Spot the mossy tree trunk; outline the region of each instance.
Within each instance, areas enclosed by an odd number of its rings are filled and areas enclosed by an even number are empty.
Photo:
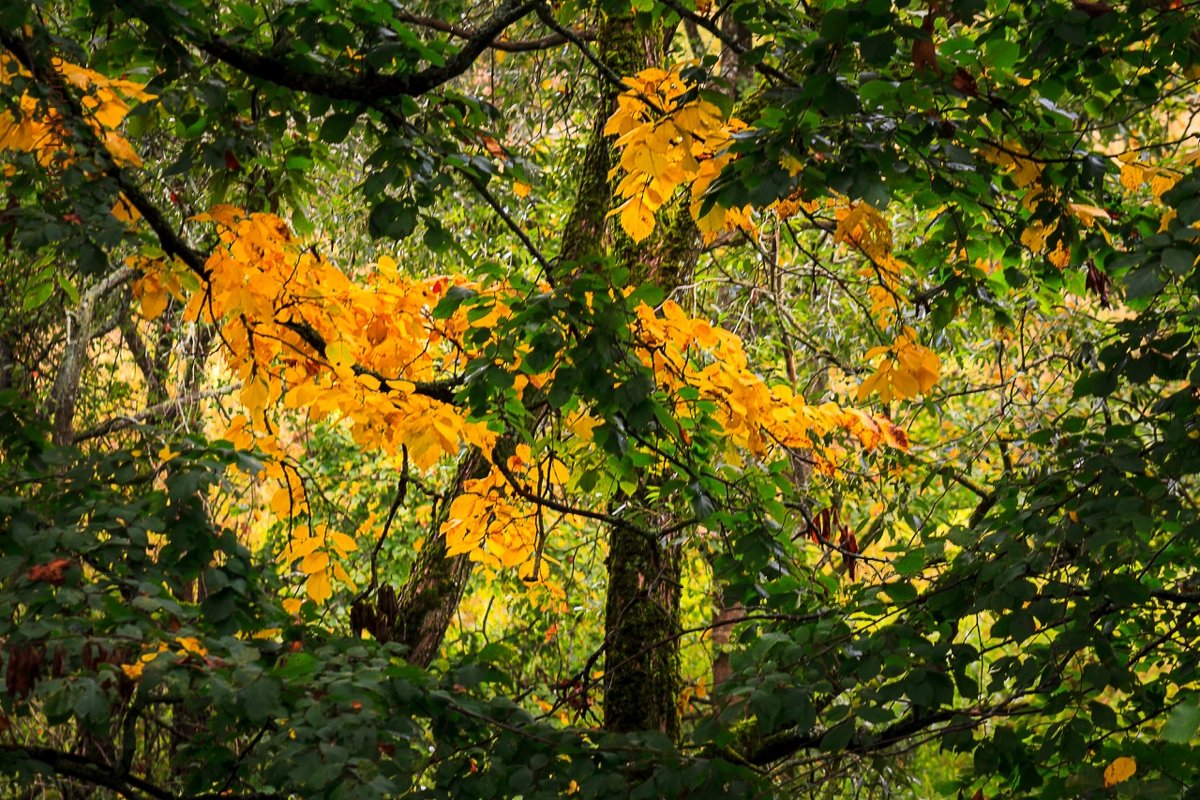
[[[446,542],[441,530],[453,498],[461,494],[466,481],[484,477],[488,471],[488,462],[481,451],[473,447],[461,457],[454,479],[436,514],[431,518],[429,535],[413,566],[410,576],[398,595],[395,611],[386,607],[390,602],[385,595],[380,597],[377,606],[377,613],[390,617],[389,640],[403,643],[408,649],[407,659],[410,663],[426,668],[436,657],[450,622],[460,602],[473,565],[466,554],[448,556]]]
[[[608,578],[605,621],[604,726],[613,732],[658,731],[676,740],[681,732],[678,699],[681,687],[679,639],[681,634],[679,545],[670,537],[657,532],[673,529],[680,519],[669,510],[656,509],[650,500],[654,471],[647,471],[640,491],[630,498],[632,526],[611,526],[609,531]],[[632,283],[652,283],[669,294],[689,281],[701,250],[699,233],[691,217],[688,196],[681,191],[659,214],[654,235],[637,245],[611,223],[608,252],[620,264],[628,269]],[[606,45],[607,63],[616,74],[631,75],[643,69],[661,64],[666,33],[661,27],[640,33],[629,27],[612,31]],[[588,154],[604,152],[604,159],[596,158],[590,169],[603,164],[604,172],[592,175],[593,182],[604,181],[606,213],[613,200],[613,185],[606,180],[610,165],[616,162],[612,143],[601,136],[602,124],[597,126]],[[611,112],[611,101],[604,116]]]

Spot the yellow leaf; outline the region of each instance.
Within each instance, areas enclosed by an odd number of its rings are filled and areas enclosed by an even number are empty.
[[[305,589],[310,599],[317,603],[322,603],[328,600],[332,595],[332,589],[328,574],[323,572],[319,572],[310,576],[305,585]]]
[[[308,575],[314,575],[323,572],[328,566],[329,562],[329,558],[328,554],[322,551],[317,551],[309,554],[303,558],[300,564],[300,571]]]
[[[1034,252],[1038,253],[1042,252],[1045,248],[1047,236],[1054,230],[1034,221],[1022,233],[1020,239],[1021,243]]]
[[[561,461],[556,459],[550,464],[549,471],[548,469],[551,482],[557,485],[564,485],[570,481],[571,474],[566,465]]]
[[[528,561],[521,565],[518,570],[518,574],[521,580],[526,583],[536,583],[547,580],[549,576],[549,568],[544,558],[544,559]],[[535,565],[537,566],[537,575],[533,574]]]
[[[332,541],[335,547],[344,552],[351,552],[357,550],[357,543],[353,538],[345,534],[338,532],[332,532],[329,537]]]
[[[1124,163],[1121,168],[1120,177],[1120,181],[1125,188],[1130,191],[1137,191],[1143,183],[1144,175],[1144,170],[1135,164],[1131,163]]]
[[[1047,256],[1047,260],[1052,264],[1060,269],[1065,269],[1070,263],[1070,259],[1071,255],[1069,247],[1066,246],[1064,242],[1060,240],[1056,245],[1054,250]]]
[[[104,126],[108,128],[115,128],[122,122],[128,111],[128,107],[122,102],[114,96],[113,98],[99,105],[94,112],[97,120]]]
[[[352,591],[356,591],[356,586],[353,580],[347,571],[341,564],[334,562],[332,568],[333,573],[336,578],[344,584]]]
[[[880,418],[879,422],[884,438],[885,442],[894,448],[905,451],[909,449],[910,445],[908,436],[905,430],[896,425],[889,420]]]
[[[272,511],[279,517],[285,517],[289,515],[292,507],[292,497],[289,488],[279,488],[273,495],[269,505]]]
[[[524,198],[528,196],[531,190],[530,185],[520,181],[515,181],[513,185],[513,192],[520,198]]]
[[[268,400],[268,388],[265,382],[258,380],[252,380],[245,385],[242,390],[240,395],[242,402],[246,408],[252,412],[259,412],[265,408]]]
[[[298,598],[287,598],[282,601],[283,609],[289,614],[294,615],[298,613],[303,603],[303,601]]]
[[[149,320],[157,319],[165,311],[168,300],[168,295],[165,289],[156,283],[152,291],[149,286],[144,286],[141,299],[142,309],[142,315]]]
[[[241,208],[228,204],[216,204],[207,211],[189,218],[194,221],[210,221],[219,223],[228,227],[232,227],[237,221],[245,216],[245,212]]]
[[[392,257],[384,255],[380,257],[377,263],[377,268],[382,275],[390,279],[395,279],[397,275],[397,262]]]
[[[891,373],[891,382],[895,393],[901,397],[908,398],[914,397],[920,393],[920,386],[913,374],[903,369],[894,369]]]
[[[282,554],[282,558],[289,560],[306,557],[322,544],[322,538],[315,536],[310,537],[305,537],[295,538],[291,540],[286,551]]]
[[[337,341],[327,345],[325,353],[326,357],[331,364],[348,366],[354,364],[354,357],[350,347],[345,341]]]
[[[142,160],[133,149],[129,142],[121,135],[114,131],[107,131],[104,135],[104,142],[107,149],[114,158],[120,163],[135,166],[141,166]]]
[[[136,222],[141,216],[140,212],[134,207],[124,194],[120,194],[110,213],[117,219],[128,224]]]
[[[1173,188],[1182,176],[1163,171],[1159,171],[1154,174],[1150,181],[1151,192],[1156,198],[1160,198],[1163,194]]]
[[[1105,787],[1108,788],[1125,781],[1135,774],[1137,767],[1136,762],[1132,757],[1123,756],[1115,759],[1104,771],[1104,777]]]
[[[1067,208],[1070,213],[1078,218],[1084,223],[1085,227],[1091,227],[1097,219],[1108,221],[1112,219],[1110,215],[1105,209],[1090,205],[1074,203],[1069,203]]]
[[[191,637],[177,637],[176,642],[184,653],[202,657],[207,655],[207,651],[199,641],[198,639]]]
[[[619,208],[620,220],[623,230],[636,242],[640,242],[647,238],[653,231],[655,223],[653,213],[640,196],[628,198]]]

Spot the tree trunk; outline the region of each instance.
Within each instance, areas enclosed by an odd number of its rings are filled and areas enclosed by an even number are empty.
[[[446,540],[440,531],[453,499],[461,494],[466,481],[483,477],[487,474],[489,465],[482,452],[472,447],[460,460],[454,481],[430,523],[430,532],[407,581],[399,593],[398,604],[388,638],[408,646],[408,662],[426,668],[436,656],[449,624],[461,599],[472,568],[468,555],[447,556]],[[388,612],[386,596],[381,596],[377,604],[377,612]]]
[[[388,612],[394,620],[386,636],[409,647],[408,661],[419,666],[428,666],[436,656],[472,571],[472,564],[466,555],[447,557],[445,540],[440,531],[441,518],[432,520],[429,536],[407,580],[396,598],[396,609],[382,596],[376,601],[374,613]],[[562,233],[558,261],[571,265],[589,258],[602,256],[605,251],[606,214],[611,206],[612,190],[608,175],[612,159],[612,145],[601,133],[615,101],[616,87],[605,86],[598,101],[590,140],[581,169],[575,202]],[[630,18],[607,18],[600,27],[599,42],[614,42],[617,47],[605,47],[600,55],[606,65],[619,75],[629,74],[645,67],[645,43],[629,47],[637,41]],[[482,453],[472,450],[461,460],[456,477],[441,506],[444,513],[462,490],[464,480],[486,476],[488,464]]]
[[[679,694],[680,564],[678,550],[660,539],[630,528],[613,526],[610,531],[606,612],[604,721],[607,729],[618,732],[656,730],[676,740],[680,722],[677,700]],[[671,515],[660,515],[647,530],[664,527],[672,521]]]

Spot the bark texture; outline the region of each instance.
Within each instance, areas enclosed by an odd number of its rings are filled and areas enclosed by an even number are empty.
[[[390,616],[388,633],[375,635],[384,641],[396,641],[408,646],[408,662],[423,667],[428,666],[436,656],[451,620],[460,602],[473,566],[466,554],[447,556],[446,540],[440,531],[453,498],[461,494],[466,481],[483,477],[487,474],[489,465],[482,452],[472,448],[461,458],[455,478],[450,489],[430,523],[430,532],[407,581],[397,597],[394,593],[390,602],[386,593],[381,593],[376,604],[379,614]],[[390,604],[396,604],[395,612],[391,612]]]

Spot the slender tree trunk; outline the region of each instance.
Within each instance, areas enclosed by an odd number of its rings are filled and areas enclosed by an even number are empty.
[[[94,338],[104,332],[97,329],[95,317],[98,305],[112,292],[131,280],[135,276],[133,270],[127,267],[121,267],[84,292],[75,309],[68,313],[67,343],[51,392],[50,401],[54,443],[60,445],[69,444],[73,439],[74,423],[79,386],[88,357],[89,345]]]
[[[677,702],[680,686],[679,634],[680,630],[680,562],[678,549],[656,536],[648,536],[632,528],[614,526],[610,531],[606,612],[604,721],[607,729],[618,732],[656,730],[674,739],[678,737],[680,720]],[[643,520],[654,524],[644,526],[649,532],[668,526],[674,517],[665,514]]]
[[[453,483],[430,523],[430,532],[406,582],[400,592],[390,639],[408,646],[408,662],[426,668],[436,656],[450,622],[461,599],[473,565],[466,554],[447,556],[447,545],[441,529],[453,499],[462,493],[466,481],[483,477],[487,474],[489,465],[482,452],[473,448],[461,457]],[[381,596],[377,610],[386,614],[388,602]]]

